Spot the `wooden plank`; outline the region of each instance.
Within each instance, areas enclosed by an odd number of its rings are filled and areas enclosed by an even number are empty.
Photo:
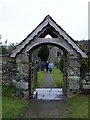
[[[31,91],[32,93],[31,88],[32,84],[31,79],[32,75],[31,77],[32,67],[32,53],[30,51],[29,58],[29,98],[32,96]]]

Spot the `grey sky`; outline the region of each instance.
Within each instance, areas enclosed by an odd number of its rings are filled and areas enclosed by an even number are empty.
[[[73,38],[76,40],[88,39],[88,1],[90,0],[0,0],[0,34],[2,35],[2,39],[3,43],[7,38],[8,42],[8,43],[12,43],[21,42],[29,33],[33,31],[38,24],[45,18],[45,16],[49,14],[57,23],[58,24]]]

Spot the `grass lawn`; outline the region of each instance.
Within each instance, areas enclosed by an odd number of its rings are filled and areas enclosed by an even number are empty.
[[[71,114],[71,118],[88,118],[88,110],[89,112],[88,107],[88,96],[86,95],[76,94],[76,95],[70,98],[68,98],[67,103]],[[57,86],[60,87],[62,87],[63,80],[63,76],[61,71],[54,66],[53,71],[54,72],[52,72],[55,78]],[[89,97],[90,99],[90,94]]]
[[[2,106],[2,85],[0,83],[0,106]],[[0,107],[0,120],[1,120],[2,116],[2,107]]]
[[[86,95],[78,95],[78,94],[74,96],[73,97],[68,99],[67,102],[69,109],[71,113],[71,118],[88,118],[88,96]],[[89,95],[89,97],[90,97],[90,96]]]
[[[43,79],[46,73],[46,71],[42,71],[40,70],[37,75],[37,82],[38,86],[37,84],[38,88],[43,81]]]
[[[23,100],[22,98],[21,100],[18,98],[17,98],[11,94],[15,93],[15,87],[13,86],[9,86],[3,85],[2,88],[2,117],[5,118],[17,118],[20,114],[25,106],[28,104],[28,100]]]
[[[63,75],[61,71],[54,66],[52,73],[54,75],[56,82],[56,84],[58,87],[62,87],[63,79]]]

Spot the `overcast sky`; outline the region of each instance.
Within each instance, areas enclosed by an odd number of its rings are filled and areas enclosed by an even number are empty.
[[[25,39],[27,35],[33,31],[37,26],[45,17],[45,16],[49,14],[57,23],[59,25],[70,35],[73,39],[78,40],[88,39],[88,4],[89,0],[0,0],[0,34],[2,37],[2,41],[4,42],[7,38],[8,42],[9,43],[13,43],[20,42],[24,39]]]

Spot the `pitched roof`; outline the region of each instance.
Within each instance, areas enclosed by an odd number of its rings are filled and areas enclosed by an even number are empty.
[[[52,16],[47,15],[41,23],[27,36],[18,46],[14,49],[10,55],[10,57],[16,57],[17,54],[21,52],[20,51],[26,47],[26,45],[30,43],[30,42],[34,37],[35,36],[41,31],[42,31],[43,28],[49,25],[53,27],[59,34],[59,35],[63,36],[63,37],[68,43],[68,44],[72,46],[72,48],[76,50],[78,54],[79,53],[82,57],[86,57],[85,58],[87,57],[86,53],[83,52],[76,44],[73,38],[71,38],[58,24],[50,17]]]

